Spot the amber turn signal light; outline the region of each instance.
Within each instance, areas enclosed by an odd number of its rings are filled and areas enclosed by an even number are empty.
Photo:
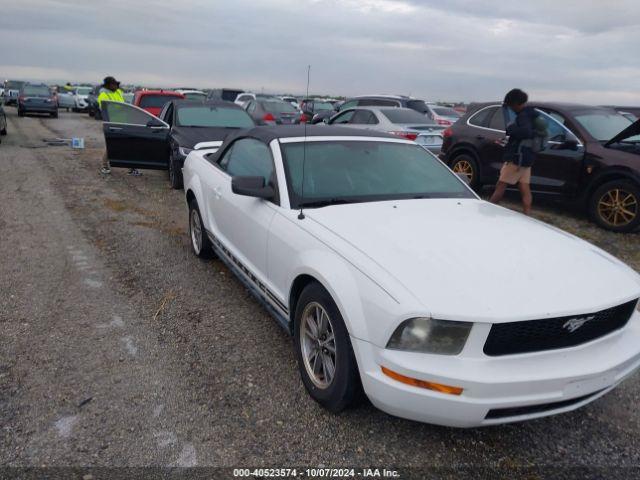
[[[402,383],[417,387],[431,390],[446,394],[459,395],[463,392],[463,388],[425,381],[405,376],[381,366],[381,369],[383,373],[393,379]]]

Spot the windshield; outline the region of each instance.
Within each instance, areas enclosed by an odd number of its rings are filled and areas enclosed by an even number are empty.
[[[576,115],[575,118],[597,141],[607,141],[611,139],[632,123],[629,119],[622,115],[612,112],[612,113],[606,112],[593,112],[584,114]],[[640,141],[640,134],[626,139],[626,141]]]
[[[459,113],[453,109],[448,107],[432,107],[432,109],[437,115],[444,116],[459,118],[461,117],[460,113]]]
[[[7,81],[6,80],[4,89],[14,89],[16,90],[21,88],[24,84],[24,82],[20,81]]]
[[[23,94],[26,96],[50,96],[51,94],[50,89],[46,86],[25,85],[23,89]]]
[[[428,112],[428,108],[426,104],[423,100],[408,100],[407,103],[407,107],[424,114],[424,113]]]
[[[206,99],[206,94],[205,94],[201,92],[187,92],[183,94],[187,100],[202,100]]]
[[[162,108],[169,101],[177,97],[176,96],[166,95],[143,95],[140,101],[139,107],[144,108]]]
[[[322,201],[333,203],[353,203],[399,199],[422,198],[475,198],[469,189],[432,155],[418,145],[376,141],[345,141],[306,142],[306,154],[303,142],[282,144],[283,154],[292,208],[297,208],[302,204],[321,206]],[[304,174],[304,201],[302,201],[302,164],[305,157]]]
[[[434,123],[423,114],[419,113],[415,110],[398,108],[389,109],[381,110],[383,114],[391,123],[400,124],[407,124],[411,123],[418,124],[429,124]]]
[[[78,87],[80,88],[76,88],[75,93],[78,95],[88,95],[91,93],[92,89],[91,87]]]
[[[245,111],[238,108],[231,108],[208,106],[189,106],[187,107],[180,107],[177,112],[177,122],[179,126],[188,127],[216,127],[239,128],[249,128],[254,126],[254,122]]]
[[[265,110],[265,111],[275,113],[295,113],[297,112],[290,103],[278,100],[266,100],[260,102]]]

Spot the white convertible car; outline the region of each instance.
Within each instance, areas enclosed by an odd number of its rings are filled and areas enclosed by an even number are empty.
[[[183,169],[193,251],[202,258],[215,252],[293,336],[302,379],[311,397],[334,413],[353,403],[363,393],[381,410],[400,417],[449,426],[468,427],[524,420],[573,410],[603,395],[635,371],[640,362],[640,276],[630,268],[598,248],[558,229],[481,200],[459,177],[417,144],[391,135],[329,126],[258,127],[231,135],[216,152],[210,149],[190,152]]]

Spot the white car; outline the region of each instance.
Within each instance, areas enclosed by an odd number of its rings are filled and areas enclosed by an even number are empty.
[[[483,201],[431,153],[411,141],[381,133],[326,126],[299,126],[279,126],[240,131],[225,140],[219,150],[194,151],[188,155],[183,171],[193,252],[201,258],[215,252],[293,336],[303,382],[311,397],[331,411],[339,411],[357,400],[361,388],[375,406],[393,415],[441,425],[468,427],[524,420],[573,410],[605,394],[636,370],[640,362],[640,275],[598,248],[567,233],[507,209]]]
[[[187,100],[192,100],[203,101],[207,99],[207,94],[201,90],[185,89],[177,89],[176,92],[184,95]]]
[[[80,86],[75,88],[74,93],[75,109],[79,111],[84,111],[88,109],[88,96],[93,91],[93,87]]]

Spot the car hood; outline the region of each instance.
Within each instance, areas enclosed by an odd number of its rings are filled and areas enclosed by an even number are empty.
[[[174,127],[173,131],[174,139],[178,142],[180,146],[192,149],[197,143],[223,140],[228,135],[239,130],[235,128],[211,127]]]
[[[495,323],[594,312],[640,297],[640,276],[624,264],[600,249],[565,232],[517,213],[480,200],[426,199],[340,205],[306,210],[305,214],[313,223],[316,235],[325,241],[393,296],[393,292],[403,289],[422,305],[434,318],[490,322]]]
[[[615,143],[626,139],[632,136],[640,134],[640,119],[630,125],[615,136],[612,139],[605,143],[605,147]]]

